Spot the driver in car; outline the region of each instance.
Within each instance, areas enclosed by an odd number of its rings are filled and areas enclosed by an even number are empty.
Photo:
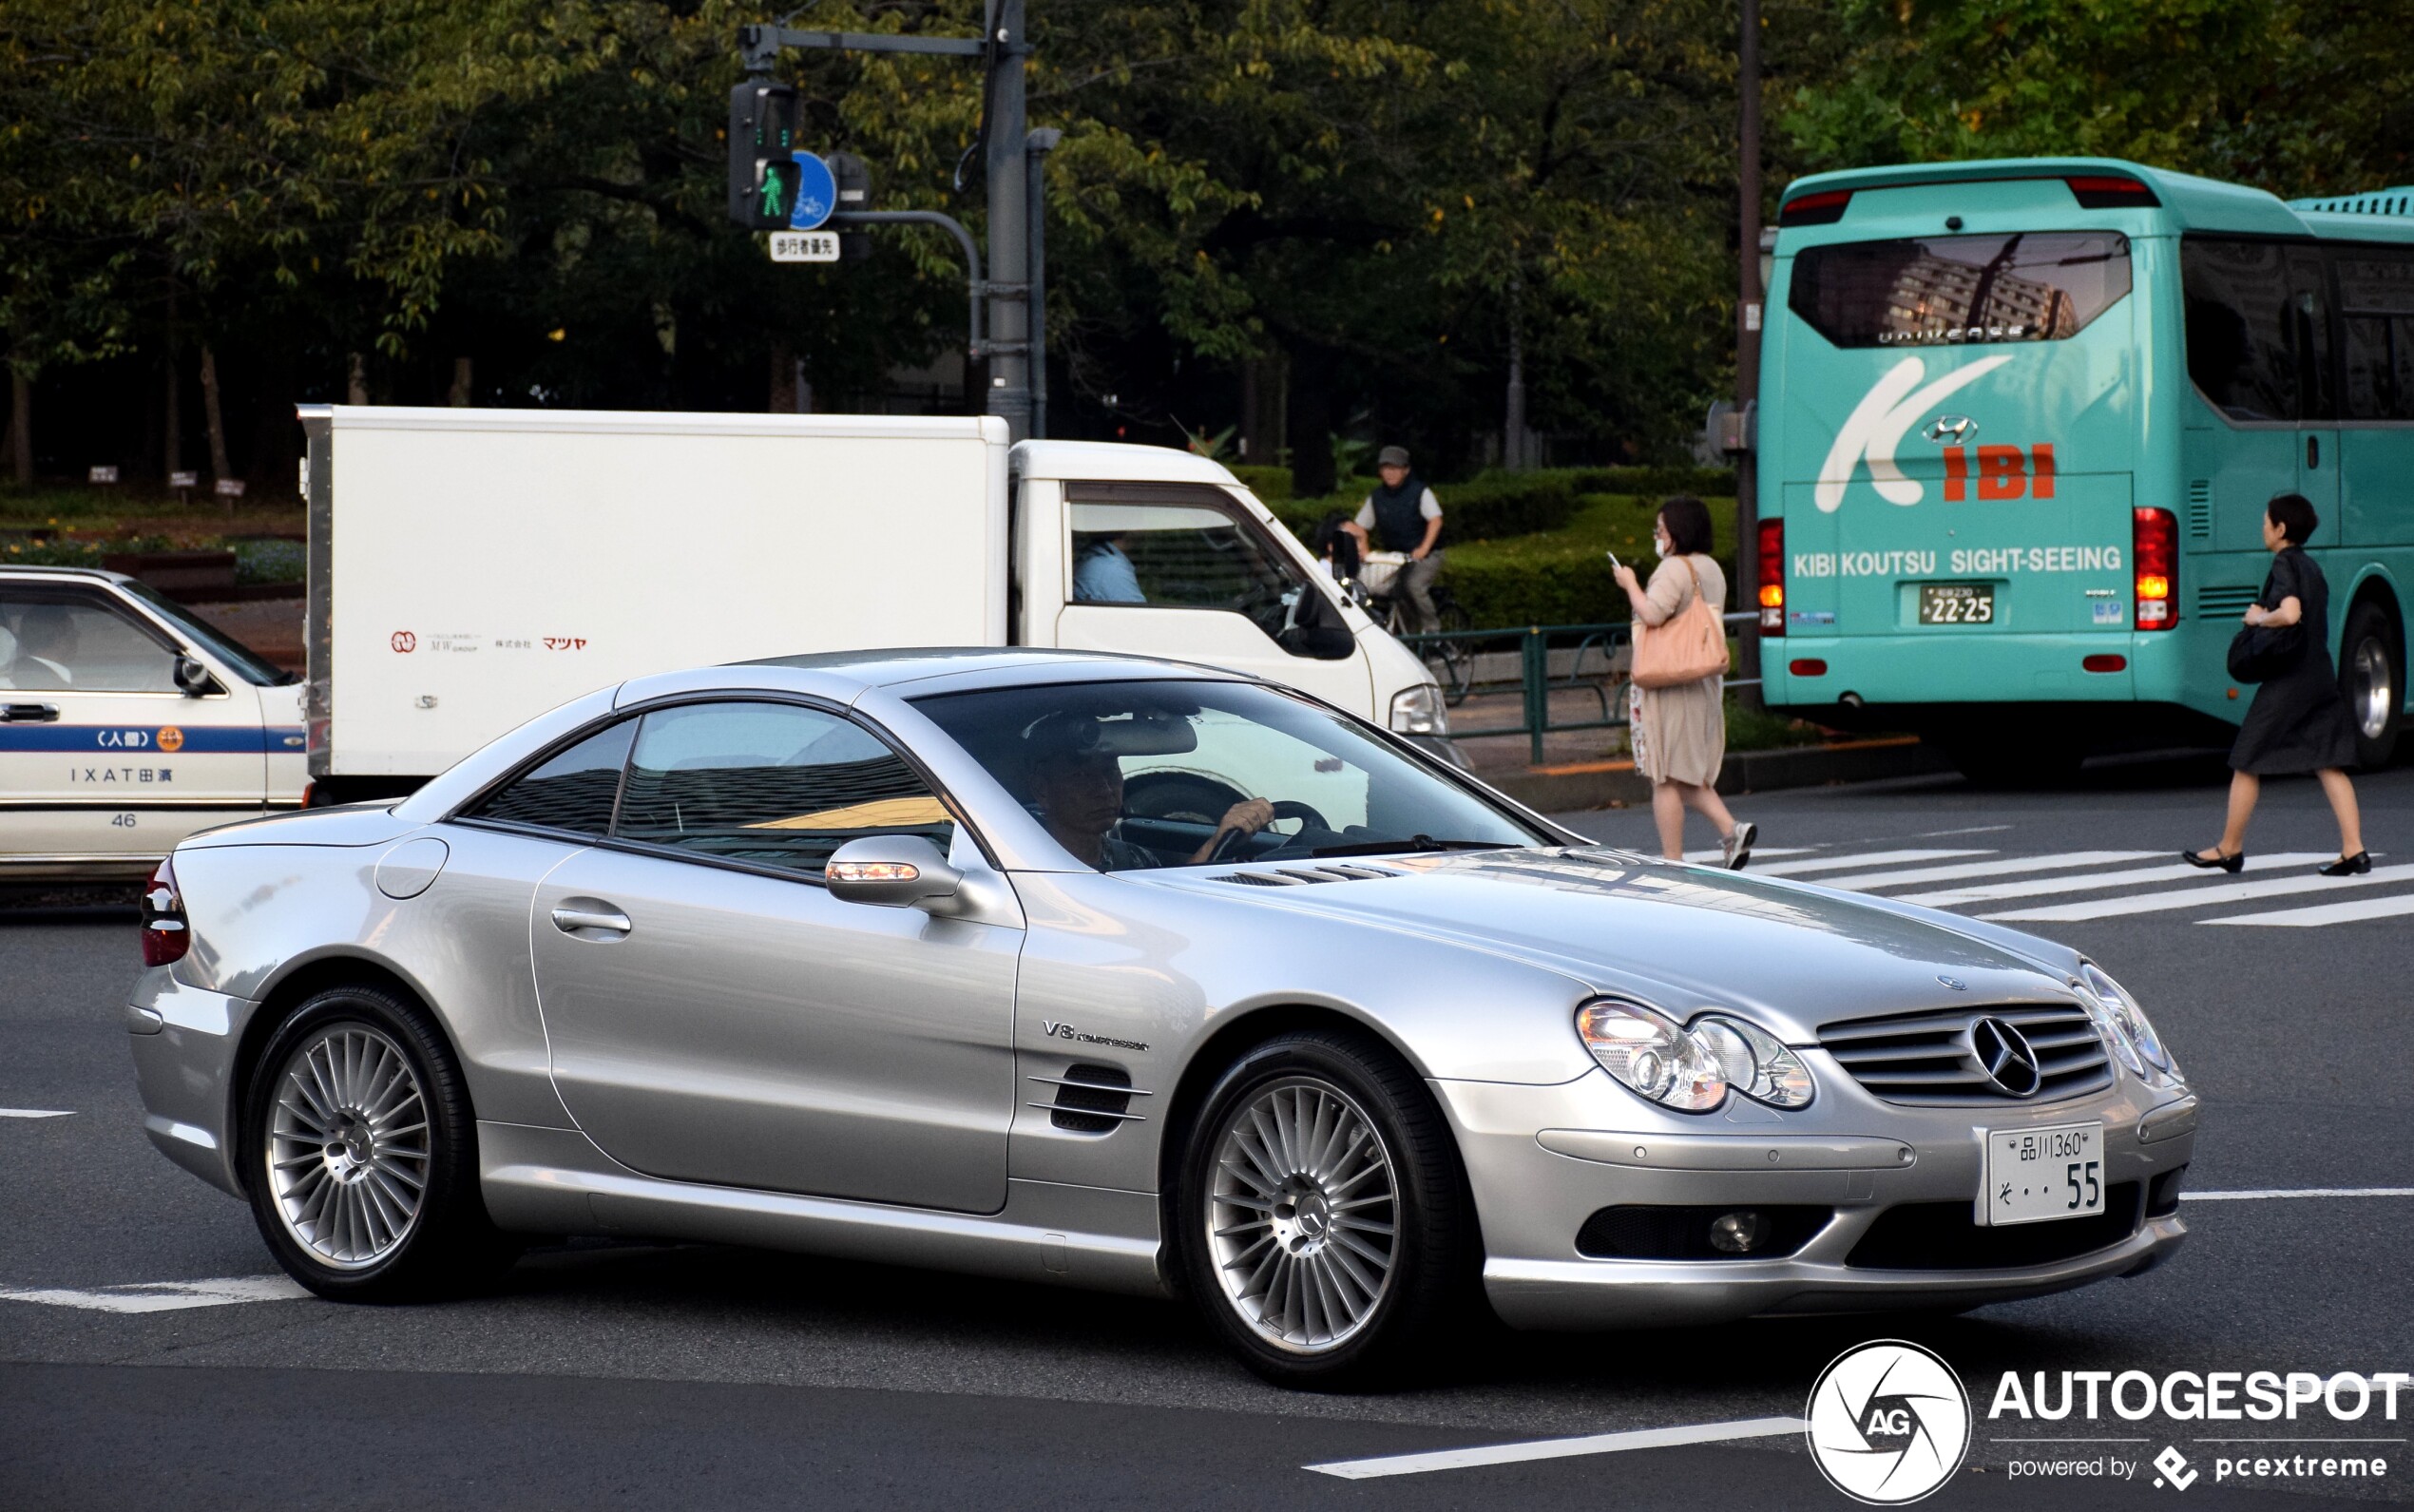
[[[1029,793],[1044,827],[1076,858],[1102,871],[1150,869],[1169,864],[1155,853],[1110,833],[1123,814],[1124,780],[1119,758],[1101,747],[1099,721],[1083,717],[1050,717],[1034,725],[1025,737],[1028,751]],[[1180,864],[1200,864],[1209,860],[1229,834],[1255,834],[1274,819],[1272,803],[1254,796],[1229,807],[1213,834]]]

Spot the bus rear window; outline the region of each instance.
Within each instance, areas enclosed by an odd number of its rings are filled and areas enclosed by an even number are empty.
[[[1789,307],[1837,347],[1933,346],[2065,339],[2076,335],[2131,291],[2129,240],[2121,235],[2094,231],[1937,237],[1829,245],[1805,249],[1794,258]]]

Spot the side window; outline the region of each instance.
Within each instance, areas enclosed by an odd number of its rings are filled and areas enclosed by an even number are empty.
[[[2414,420],[2414,252],[2380,248],[2342,247],[2335,259],[2342,316],[2346,381],[2343,413],[2351,420]]]
[[[96,595],[76,588],[28,584],[0,585],[0,688],[20,690],[154,693],[179,693],[174,678],[175,651],[143,625]]]
[[[849,840],[874,833],[923,834],[944,852],[953,842],[954,819],[943,801],[895,751],[865,729],[838,716],[798,705],[735,700],[681,706],[646,714],[640,724],[613,833],[615,836],[818,877],[830,854]]]
[[[2327,412],[2327,338],[2316,256],[2308,249],[2290,249],[2278,242],[2188,237],[2181,241],[2188,373],[2208,401],[2232,420],[2286,421]]]
[[[471,816],[599,836],[609,833],[623,772],[636,730],[637,720],[624,720],[565,750],[520,777],[471,811]]]
[[[1249,619],[1285,649],[1295,654],[1329,659],[1354,653],[1354,644],[1340,615],[1293,561],[1268,538],[1257,521],[1212,488],[1186,489],[1166,499],[1084,498],[1077,484],[1068,509],[1073,603],[1233,611]]]

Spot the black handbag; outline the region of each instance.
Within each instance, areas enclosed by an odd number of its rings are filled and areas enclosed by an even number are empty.
[[[2281,626],[2243,625],[2233,638],[2228,650],[2227,666],[2231,679],[2242,683],[2258,683],[2271,680],[2290,671],[2303,657],[2306,643],[2302,623]]]

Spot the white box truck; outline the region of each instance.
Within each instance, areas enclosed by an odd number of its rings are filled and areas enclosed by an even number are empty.
[[[1454,756],[1439,690],[1420,660],[1337,591],[1308,552],[1227,469],[1174,449],[1072,442],[1009,443],[998,418],[680,413],[306,406],[304,485],[310,518],[305,726],[314,802],[349,801],[403,792],[528,718],[598,687],[658,671],[775,656],[878,647],[1031,645],[1151,654],[1244,671],[1292,685]]]

